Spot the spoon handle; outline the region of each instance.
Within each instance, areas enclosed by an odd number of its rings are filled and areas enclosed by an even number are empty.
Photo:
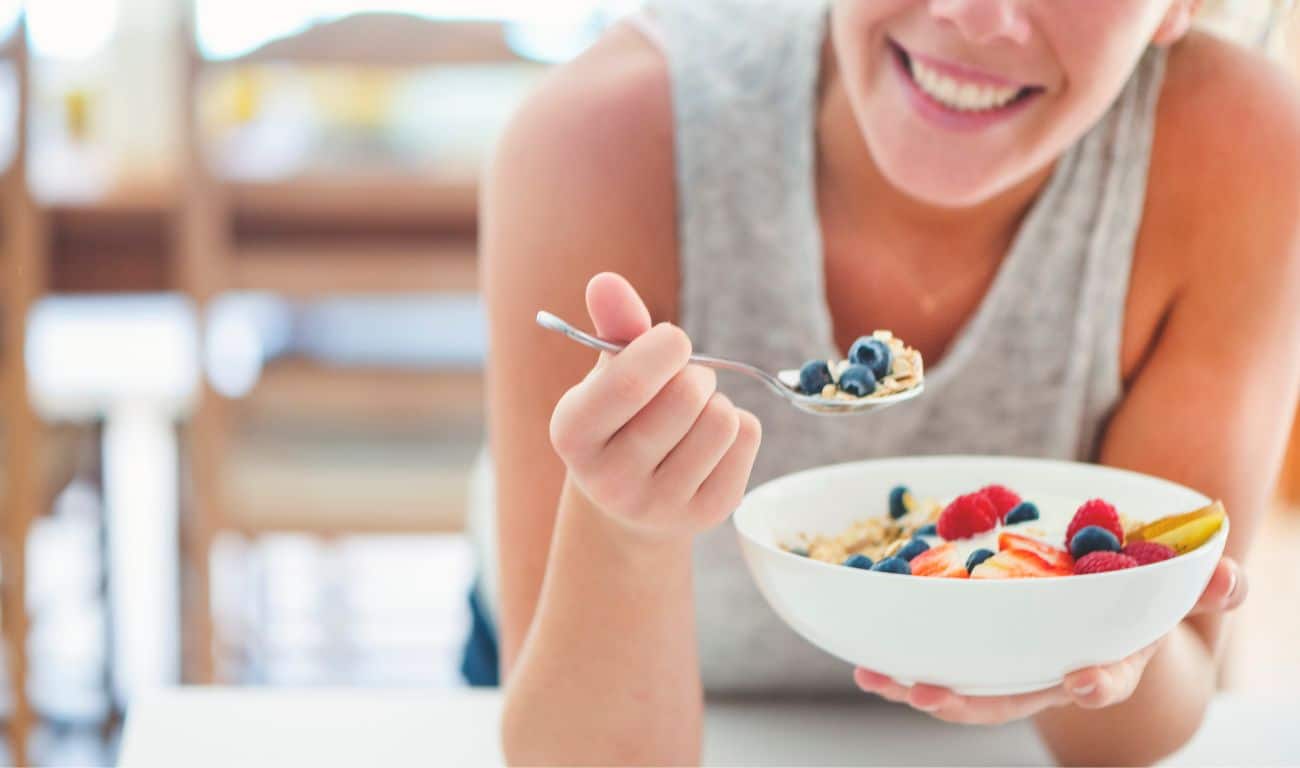
[[[600,351],[615,354],[623,350],[627,345],[608,341],[591,335],[571,325],[557,316],[545,311],[538,311],[536,318],[537,323],[543,328],[560,333],[579,343]]]
[[[620,352],[626,345],[601,339],[584,332],[549,312],[542,311],[537,314],[536,321],[542,327],[562,334],[580,343],[597,350],[613,354]],[[716,369],[735,372],[757,379],[785,397],[790,392],[778,379],[767,372],[753,366],[735,361],[703,355],[693,355],[689,358],[692,363]]]

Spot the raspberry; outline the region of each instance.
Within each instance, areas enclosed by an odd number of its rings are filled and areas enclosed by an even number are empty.
[[[1176,555],[1176,551],[1170,547],[1156,542],[1133,542],[1124,547],[1122,552],[1136,561],[1138,565],[1146,565],[1170,559]]]
[[[1075,561],[1074,571],[1075,575],[1082,575],[1121,570],[1136,567],[1139,563],[1133,558],[1124,554],[1108,551],[1095,551]]]
[[[1008,512],[1009,512],[1022,502],[1021,497],[1013,491],[1001,485],[990,485],[978,491],[987,497],[994,507],[998,520],[1004,520]]]
[[[948,541],[968,538],[992,529],[997,525],[998,515],[991,501],[981,491],[958,497],[944,509],[937,522],[937,531],[942,538]]]
[[[1100,499],[1094,499],[1083,504],[1076,512],[1068,527],[1064,544],[1067,550],[1077,531],[1089,526],[1098,526],[1111,532],[1122,545],[1124,541],[1124,530],[1117,511],[1114,506]]]

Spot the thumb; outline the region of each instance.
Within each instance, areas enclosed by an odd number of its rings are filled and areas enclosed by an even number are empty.
[[[611,341],[627,343],[635,339],[650,329],[651,321],[649,312],[641,298],[626,279],[616,273],[601,273],[591,279],[586,289],[586,303],[598,337]]]
[[[1244,571],[1234,559],[1224,556],[1218,564],[1192,614],[1215,613],[1233,610],[1244,602],[1248,588]]]

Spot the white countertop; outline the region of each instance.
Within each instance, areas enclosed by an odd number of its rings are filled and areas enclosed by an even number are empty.
[[[498,693],[462,690],[211,689],[185,688],[144,693],[128,714],[120,764],[126,768],[285,765],[335,766],[424,765],[470,766],[501,764],[497,733],[500,699]],[[902,708],[864,699],[837,701],[712,701],[707,709],[705,763],[715,765],[1042,765],[1050,759],[1028,723],[986,728],[947,725]],[[1225,695],[1216,700],[1200,733],[1170,765],[1300,765],[1300,695],[1263,697]]]

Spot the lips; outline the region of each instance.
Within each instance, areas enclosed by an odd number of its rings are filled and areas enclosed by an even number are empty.
[[[1042,87],[1021,84],[996,76],[910,52],[894,41],[888,40],[890,48],[912,86],[938,107],[957,113],[969,114],[994,113],[1008,109],[1044,91]]]

